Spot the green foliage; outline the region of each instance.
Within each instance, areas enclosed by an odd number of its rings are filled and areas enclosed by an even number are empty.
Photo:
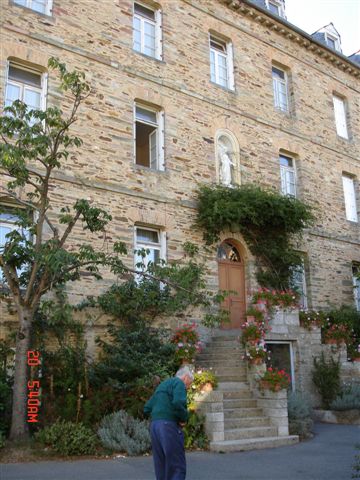
[[[0,449],[4,447],[5,445],[5,438],[4,434],[0,431]]]
[[[121,410],[104,417],[98,430],[98,434],[104,447],[108,448],[115,451],[125,452],[129,455],[138,455],[149,451],[151,444],[149,430],[149,423],[146,421],[142,421],[135,419],[124,411]]]
[[[314,368],[312,374],[312,378],[313,382],[321,396],[322,402],[322,408],[329,409],[332,402],[336,398],[340,391],[340,362],[331,357],[327,362],[323,352],[319,358],[314,358]]]
[[[41,383],[42,393],[41,419],[44,425],[51,423],[58,418],[70,421],[77,421],[82,419],[82,405],[87,389],[87,372],[88,364],[85,352],[85,342],[83,336],[83,327],[79,321],[75,320],[73,316],[74,310],[68,303],[64,288],[57,288],[54,299],[44,301],[38,310],[35,318],[33,336],[33,343],[41,353],[42,361],[42,378]],[[53,340],[49,348],[49,339]]]
[[[217,376],[210,370],[206,370],[200,369],[194,373],[194,379],[189,390],[187,392],[187,403],[189,411],[195,411],[196,409],[195,397],[202,392],[206,384],[211,384],[212,388],[216,388],[218,384]]]
[[[288,409],[289,427],[289,431],[290,435],[299,435],[301,439],[306,439],[311,437],[311,431],[313,427],[312,413],[312,409],[310,404],[308,400],[302,395],[298,392],[291,392],[288,396]]]
[[[328,314],[330,325],[344,325],[351,334],[347,339],[347,344],[348,354],[350,358],[354,358],[360,356],[358,353],[358,349],[360,344],[360,313],[355,307],[347,305],[343,305],[337,309],[331,309]]]
[[[207,449],[209,441],[206,435],[205,430],[205,417],[199,414],[194,411],[190,411],[188,421],[183,429],[185,438],[184,440],[185,448],[188,449]]]
[[[350,384],[342,388],[338,396],[331,402],[330,407],[333,410],[343,411],[347,410],[356,409],[360,411],[360,384]]]
[[[198,214],[196,222],[197,226],[204,231],[204,240],[210,245],[220,240],[220,232],[228,230],[241,233],[253,255],[259,259],[258,280],[261,285],[281,289],[290,287],[292,273],[294,269],[302,264],[301,255],[295,251],[291,244],[292,240],[311,224],[314,218],[311,207],[297,199],[289,196],[284,196],[276,192],[262,189],[254,185],[245,185],[240,187],[230,188],[222,186],[202,186],[198,193]]]
[[[174,357],[174,345],[170,343],[170,332],[160,328],[154,328],[140,321],[133,324],[117,327],[111,324],[108,329],[112,341],[97,340],[102,349],[98,362],[94,364],[89,372],[90,384],[94,390],[106,386],[120,394],[123,399],[122,408],[129,410],[136,416],[142,416],[143,406],[152,392],[155,377],[163,378],[173,375],[176,369]]]
[[[58,421],[52,425],[41,430],[35,434],[35,438],[41,443],[49,447],[61,455],[67,456],[70,455],[90,455],[95,453],[97,444],[97,439],[92,430],[80,423],[67,422],[63,420],[62,421]]]

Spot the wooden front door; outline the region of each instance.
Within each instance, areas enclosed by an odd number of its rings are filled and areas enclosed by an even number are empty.
[[[237,249],[231,244],[227,242],[223,242],[219,249],[218,258],[219,286],[220,290],[229,290],[236,292],[229,295],[225,300],[222,307],[230,312],[230,323],[223,326],[224,329],[231,329],[240,328],[240,325],[244,322],[246,309],[245,292],[244,264]]]

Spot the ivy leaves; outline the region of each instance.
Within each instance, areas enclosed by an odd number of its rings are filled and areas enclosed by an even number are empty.
[[[252,254],[258,258],[258,280],[260,284],[273,288],[288,288],[293,270],[302,263],[301,255],[292,246],[292,242],[295,236],[300,236],[304,229],[310,226],[314,219],[312,208],[308,205],[293,197],[281,195],[271,190],[266,190],[254,185],[245,185],[234,188],[230,188],[223,186],[202,186],[198,193],[198,213],[196,223],[197,227],[203,230],[203,236],[208,246],[220,240],[221,231],[239,232],[243,236]]]

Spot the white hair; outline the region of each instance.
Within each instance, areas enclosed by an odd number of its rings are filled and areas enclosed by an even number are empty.
[[[191,380],[192,381],[194,380],[194,376],[192,371],[189,366],[185,365],[184,364],[176,373],[176,377],[181,378],[185,376],[188,376]]]

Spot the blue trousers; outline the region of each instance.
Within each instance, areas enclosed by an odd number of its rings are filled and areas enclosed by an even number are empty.
[[[184,435],[182,430],[175,421],[161,420],[155,420],[151,422],[150,431],[151,437],[153,458],[155,470],[156,480],[185,480],[186,474],[186,465],[184,445]]]

